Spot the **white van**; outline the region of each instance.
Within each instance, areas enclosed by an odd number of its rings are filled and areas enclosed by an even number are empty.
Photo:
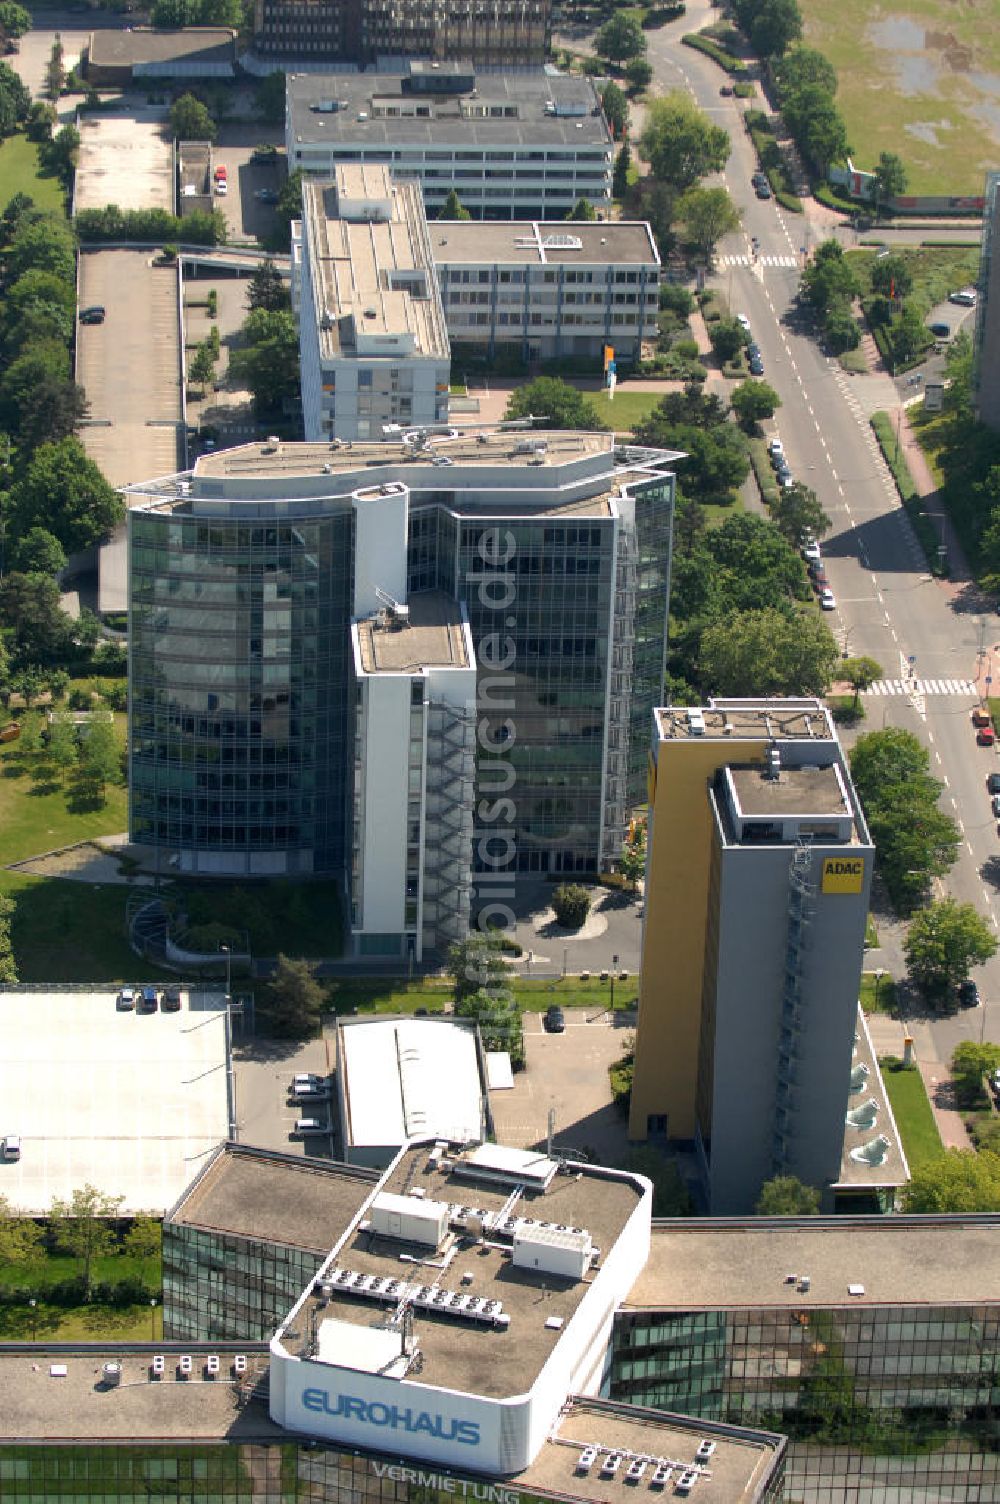
[[[15,1161],[20,1159],[21,1155],[21,1140],[19,1135],[6,1135],[2,1141],[2,1157],[4,1161]]]

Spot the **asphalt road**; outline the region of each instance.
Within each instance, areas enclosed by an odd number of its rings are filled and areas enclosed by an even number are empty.
[[[969,717],[975,697],[960,686],[991,667],[1000,686],[1000,619],[972,585],[957,586],[933,580],[870,430],[869,413],[898,402],[897,389],[887,376],[849,377],[797,323],[793,304],[805,252],[829,233],[826,227],[783,212],[773,201],[757,201],[749,182],[757,161],[739,118],[741,101],[720,98],[721,71],[699,54],[679,45],[679,32],[691,29],[710,8],[694,0],[683,23],[648,34],[657,92],[682,86],[732,137],[732,151],[723,178],[744,215],[741,230],[718,247],[715,281],[727,294],[733,311],[747,314],[764,359],[766,377],[783,399],[773,427],[780,433],[794,474],[815,489],[833,524],[822,549],[838,607],[830,622],[843,648],[853,655],[870,654],[882,664],[886,677],[907,689],[915,675],[917,690],[867,698],[867,729],[896,726],[911,730],[929,746],[933,773],[945,783],[943,805],[961,825],[963,846],[944,887],[950,895],[971,902],[1000,930],[1000,840],[984,785],[988,772],[1000,769],[1000,751],[977,747]],[[1000,1042],[1000,955],[975,974],[987,1006],[931,1023],[937,1055],[946,1061],[959,1039],[985,1037]],[[927,680],[953,683],[951,693],[920,693]],[[896,239],[922,239],[928,232],[904,231]],[[750,237],[759,239],[759,255],[752,259]]]

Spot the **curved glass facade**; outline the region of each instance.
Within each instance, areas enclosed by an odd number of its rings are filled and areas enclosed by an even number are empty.
[[[351,745],[348,660],[353,568],[353,516],[349,503],[326,515],[296,517],[290,508],[278,519],[235,521],[229,516],[147,511],[130,513],[130,831],[133,840],[159,848],[161,862],[184,871],[256,875],[334,871],[342,867],[345,853],[346,763]]]

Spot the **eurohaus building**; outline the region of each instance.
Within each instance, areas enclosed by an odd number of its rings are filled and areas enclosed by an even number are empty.
[[[437,1504],[458,1498],[501,1504],[564,1500],[825,1501],[849,1504],[939,1500],[975,1504],[1000,1498],[1000,1218],[993,1216],[650,1220],[651,1186],[640,1176],[507,1148],[410,1139],[383,1173],[223,1145],[164,1221],[164,1340],[154,1345],[9,1344],[0,1349],[0,1500],[32,1504],[247,1503]]]

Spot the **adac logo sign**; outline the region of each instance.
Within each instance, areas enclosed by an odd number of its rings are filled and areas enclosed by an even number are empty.
[[[864,880],[864,858],[859,857],[849,858],[825,858],[823,863],[822,880],[822,893],[844,893],[857,894],[862,892]]]
[[[355,1421],[373,1427],[429,1436],[442,1441],[449,1441],[468,1446],[479,1446],[480,1429],[478,1424],[432,1413],[342,1394],[332,1395],[318,1388],[306,1388],[302,1395],[302,1403],[306,1410]]]

